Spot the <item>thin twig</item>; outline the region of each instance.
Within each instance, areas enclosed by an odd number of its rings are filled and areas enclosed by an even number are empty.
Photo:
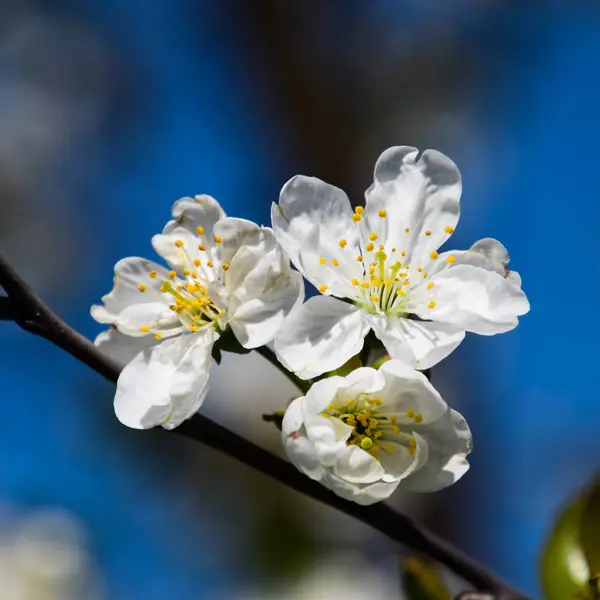
[[[432,558],[449,568],[476,588],[490,593],[499,600],[530,600],[449,543],[407,517],[382,503],[365,507],[343,500],[316,482],[304,476],[289,463],[201,415],[197,414],[172,432],[201,442],[271,477],[295,490],[366,523],[395,541]],[[58,317],[39,297],[2,256],[0,256],[0,283],[16,310],[15,322],[27,331],[40,335],[88,366],[112,382],[116,382],[121,370],[119,365],[99,352],[93,344]]]

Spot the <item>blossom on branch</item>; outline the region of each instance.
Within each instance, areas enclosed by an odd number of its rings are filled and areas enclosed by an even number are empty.
[[[528,312],[529,306],[518,275],[507,269],[508,255],[505,248],[496,240],[482,240],[466,251],[437,252],[455,230],[460,214],[461,177],[457,167],[448,157],[434,150],[426,150],[419,158],[417,149],[409,147],[391,147],[380,156],[375,167],[374,182],[366,193],[366,205],[352,210],[349,199],[343,191],[316,178],[297,175],[283,186],[279,204],[272,205],[272,223],[275,234],[297,268],[322,294],[310,299],[287,319],[275,340],[275,349],[281,362],[304,380],[338,368],[361,350],[366,335],[372,329],[392,356],[420,369],[430,368],[451,353],[462,342],[466,331],[487,335],[508,331],[518,325],[518,317]]]
[[[92,307],[91,314],[97,321],[112,326],[95,340],[99,347],[127,365],[119,378],[115,400],[115,412],[122,423],[130,427],[144,429],[159,425],[171,430],[197,411],[206,396],[213,346],[223,333],[231,331],[243,348],[250,349],[262,346],[272,340],[284,319],[304,297],[303,278],[290,267],[289,260],[277,243],[272,230],[242,219],[228,218],[216,200],[205,195],[177,200],[173,207],[173,220],[168,222],[161,235],[154,236],[152,242],[155,249],[169,264],[170,269],[141,258],[126,258],[116,263],[114,289],[102,299],[103,304]]]
[[[368,367],[359,368],[345,377],[334,376],[316,382],[305,396],[296,399],[289,406],[282,422],[282,438],[288,457],[297,468],[309,477],[320,482],[341,497],[365,505],[384,500],[400,485],[406,490],[421,492],[437,491],[456,482],[469,468],[466,458],[472,447],[471,434],[464,418],[457,412],[449,408],[424,375],[397,360],[389,360],[378,370]]]

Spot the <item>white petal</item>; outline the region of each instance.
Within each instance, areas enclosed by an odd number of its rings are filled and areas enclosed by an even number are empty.
[[[361,367],[356,369],[346,376],[340,384],[337,391],[338,397],[342,403],[351,399],[355,399],[360,393],[371,394],[379,394],[383,389],[385,385],[385,380],[383,374],[378,370],[368,367]]]
[[[221,237],[221,260],[226,263],[231,263],[232,259],[238,250],[244,246],[257,246],[262,247],[265,253],[276,245],[274,235],[270,229],[261,227],[255,223],[251,221],[239,218],[227,217],[215,224],[214,233]],[[271,232],[271,236],[267,236],[267,232]]]
[[[391,452],[381,451],[378,455],[378,459],[385,473],[382,479],[387,483],[405,479],[420,466],[425,463],[427,455],[427,445],[423,438],[419,439],[415,436],[418,440],[415,452],[411,454],[406,446],[396,443],[389,439],[381,442],[381,445],[388,446]]]
[[[422,266],[431,251],[436,250],[451,235],[446,231],[453,231],[459,219],[462,187],[460,172],[454,162],[441,153],[434,150],[426,150],[417,161],[418,150],[413,147],[391,147],[382,153],[375,166],[374,183],[366,193],[367,200],[365,212],[369,229],[377,233],[385,245],[407,253],[407,261],[415,267]],[[385,210],[387,215],[384,219],[379,216],[380,210]]]
[[[118,418],[123,424],[136,429],[147,429],[163,423],[169,428],[173,428],[193,414],[204,398],[210,363],[205,360],[206,353],[210,354],[214,332],[204,330],[195,334],[172,339],[139,353],[124,369],[119,377],[115,399],[115,411]]]
[[[307,437],[314,445],[315,452],[324,466],[333,466],[346,451],[346,442],[354,429],[337,418],[326,418],[322,416],[312,416],[305,419],[305,428]]]
[[[169,309],[169,303],[160,290],[160,285],[167,276],[167,272],[163,267],[145,259],[133,257],[120,260],[115,266],[114,289],[102,298],[103,305],[96,305],[91,307],[91,315],[97,322],[115,325],[121,332],[134,336],[146,335],[139,330],[142,325],[150,325],[154,328],[169,326],[176,327],[177,319]],[[156,271],[157,277],[150,277],[151,271]],[[144,292],[140,291],[139,285],[143,286]]]
[[[369,484],[379,480],[385,475],[384,470],[380,463],[371,455],[362,449],[356,446],[345,446],[333,468],[334,474],[343,479],[351,483]]]
[[[338,388],[344,384],[345,378],[338,376],[331,376],[323,379],[314,383],[306,394],[304,405],[304,411],[305,417],[312,417],[325,411],[330,403],[333,401],[338,391]]]
[[[321,480],[324,475],[324,468],[314,449],[314,445],[305,437],[297,432],[289,435],[283,435],[283,442],[286,453],[289,459],[295,467],[310,478],[316,480]]]
[[[470,468],[466,457],[472,448],[472,439],[470,430],[463,416],[451,409],[446,412],[437,422],[426,426],[415,424],[414,429],[422,435],[427,442],[429,452],[427,461],[424,466],[412,473],[403,483],[403,488],[414,492],[431,492],[440,490],[453,484]]]
[[[126,335],[120,332],[114,327],[110,328],[100,333],[96,338],[94,342],[97,348],[122,366],[124,366],[143,350],[157,344],[158,343],[154,336],[134,337]]]
[[[397,489],[400,480],[390,483],[380,481],[369,485],[352,484],[338,477],[332,473],[326,473],[323,484],[330,489],[337,495],[347,500],[355,502],[360,505],[370,505],[388,498]]]
[[[395,359],[385,362],[379,370],[385,378],[385,387],[381,394],[384,413],[404,413],[409,410],[422,416],[422,423],[426,424],[437,420],[447,411],[447,406],[440,395],[423,374],[415,370],[403,362]],[[405,422],[409,422],[408,417]]]
[[[508,280],[494,271],[465,264],[460,264],[443,270],[434,276],[436,307],[431,310],[424,309],[420,311],[419,316],[453,324],[467,331],[487,335],[508,331],[518,324],[518,316],[529,312],[529,303],[523,291],[512,280]]]
[[[343,191],[316,178],[301,176],[295,176],[284,185],[281,192],[279,205],[273,204],[271,213],[272,223],[276,237],[298,269],[302,272],[300,253],[301,249],[305,248],[308,236],[315,231],[322,247],[314,249],[329,261],[336,257],[340,262],[349,262],[354,259],[358,253],[358,229],[352,219],[353,212],[347,196]],[[346,240],[346,245],[343,249],[339,245],[340,240]],[[319,283],[314,281],[305,273],[308,279],[318,287]]]
[[[226,253],[230,252],[234,243],[245,237],[248,243],[238,248],[230,260],[229,268],[224,277],[231,326],[237,338],[244,347],[253,348],[264,345],[273,339],[287,315],[304,299],[304,283],[300,274],[292,270],[288,259],[276,242],[273,232],[269,229],[252,230],[249,226],[236,236],[233,232],[233,225],[229,223],[223,233],[229,237],[223,237],[223,245],[227,244]],[[220,223],[234,221],[227,218]]]
[[[303,409],[304,397],[299,397],[292,401],[288,406],[284,415],[282,423],[282,432],[284,436],[289,436],[289,435],[299,431],[302,427],[304,422]]]
[[[284,323],[275,339],[275,350],[279,359],[289,370],[294,371],[301,379],[308,379],[338,368],[359,352],[364,344],[364,338],[369,330],[369,325],[363,317],[363,313],[355,306],[330,297],[316,295],[291,313]]]
[[[461,342],[464,338],[465,332],[455,325],[428,321],[419,321],[396,317],[370,316],[370,322],[376,335],[382,342],[392,357],[401,360],[415,368],[424,370],[433,366],[451,353]]]

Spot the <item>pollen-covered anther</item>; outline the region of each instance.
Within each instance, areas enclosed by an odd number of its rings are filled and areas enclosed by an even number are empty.
[[[358,207],[355,207],[355,213],[358,214],[362,214],[364,211],[364,207],[360,206],[356,206]]]
[[[384,209],[380,209],[378,212],[379,217],[382,218],[386,218],[387,216],[387,211]]]
[[[405,292],[404,291],[399,289],[399,290],[396,291],[396,295],[402,297],[406,296]]]
[[[150,270],[149,277],[152,278],[156,278],[157,276],[157,271],[153,270],[151,272]]]
[[[360,282],[359,282],[358,278],[352,278],[351,281],[352,285],[357,286],[358,286]]]
[[[339,266],[339,261],[336,259],[332,259],[331,264],[334,266]]]
[[[356,213],[352,215],[352,220],[357,223],[361,221],[361,215],[357,213]]]
[[[189,333],[190,332],[194,332],[198,331],[198,327],[194,325],[193,325],[188,328]]]
[[[404,233],[408,233],[410,232],[410,228],[408,227],[406,227],[404,231],[406,232]]]
[[[430,236],[432,232],[429,230],[427,230],[424,232],[426,236]]]
[[[370,283],[366,281],[361,283],[361,287],[366,289],[370,287]]]
[[[185,268],[183,270],[183,275],[187,277],[189,277],[191,275],[191,271],[189,269]]]
[[[450,226],[446,226],[444,230],[446,234],[452,234],[454,232],[454,228]]]
[[[401,254],[402,257],[406,257],[406,252],[404,251],[402,251]]]
[[[373,232],[371,234],[370,232],[369,238],[370,240],[375,241],[379,238],[378,237],[377,233]]]
[[[390,287],[389,286],[393,285],[393,281],[391,280],[387,279],[383,281],[384,286]]]
[[[454,263],[456,259],[455,258],[453,255],[451,255],[447,257],[446,261],[449,265],[450,264]]]
[[[196,229],[196,233],[199,235],[204,235],[205,232],[204,227],[200,226],[199,225]]]
[[[370,300],[375,303],[379,302],[379,296],[373,294],[373,295],[370,296]]]
[[[183,240],[179,239],[175,241],[174,244],[176,247],[181,248],[185,245],[184,244]]]
[[[347,244],[347,240],[346,239],[342,239],[339,241],[339,245],[341,248],[345,248]]]
[[[431,290],[434,286],[434,284],[435,283],[431,282],[426,286],[428,290]]]
[[[150,327],[146,325],[144,325],[140,327],[140,332],[145,333],[149,333],[150,331]]]
[[[172,270],[170,272],[169,270],[168,277],[171,279],[175,279],[176,277],[176,272]]]
[[[325,293],[327,291],[328,287],[328,286],[324,284],[319,287],[319,291],[322,293]]]
[[[372,252],[374,248],[374,244],[370,242],[368,243],[367,243],[365,247],[367,251]]]
[[[326,265],[327,264],[327,260],[323,257],[320,257],[319,259],[319,263],[322,265]]]
[[[417,270],[420,274],[423,270],[423,269],[422,267],[418,267]]]
[[[145,284],[141,283],[138,286],[138,290],[141,292],[145,292],[147,290],[147,286]]]
[[[435,260],[437,259],[439,255],[437,251],[432,251],[430,254],[430,258],[433,260]]]
[[[428,304],[428,308],[431,309],[435,308],[437,304],[437,302],[435,301],[430,301]]]
[[[159,332],[155,334],[155,338],[157,341],[161,339],[162,338],[162,334]]]
[[[369,274],[372,275],[375,273],[375,267],[373,266],[372,265],[369,269]]]
[[[193,262],[194,266],[199,267],[201,266],[201,262],[200,260],[196,258]]]
[[[418,413],[414,415],[414,420],[417,424],[418,423],[422,422],[423,418],[422,414]]]
[[[399,434],[400,432],[400,430],[398,426],[394,426],[393,425],[392,430],[394,434]]]
[[[362,255],[358,255],[356,258],[356,259],[358,262],[362,262],[363,261],[363,257]]]
[[[224,271],[228,271],[229,269],[229,264],[227,263],[223,263],[222,267]]]
[[[206,248],[204,244],[200,243],[199,245],[198,243],[198,249],[201,251],[206,251]]]
[[[214,263],[212,261],[208,261],[207,264],[207,265],[209,268],[213,268],[214,267]]]
[[[218,244],[222,244],[223,241],[221,236],[217,235],[215,235],[214,238],[215,243]]]

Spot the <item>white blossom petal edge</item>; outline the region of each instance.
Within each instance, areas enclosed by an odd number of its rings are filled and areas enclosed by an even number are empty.
[[[334,376],[316,382],[306,395],[293,401],[285,413],[282,426],[282,438],[288,457],[297,468],[309,477],[320,482],[341,497],[365,505],[383,500],[398,488],[418,492],[433,492],[454,484],[470,468],[466,458],[472,447],[472,438],[466,421],[459,413],[449,408],[424,375],[397,360],[389,360],[378,370],[368,367],[359,368],[345,377]]]
[[[508,270],[509,255],[502,244],[492,239],[480,240],[469,251],[437,252],[454,231],[460,215],[461,177],[458,168],[448,157],[434,150],[426,150],[419,158],[417,149],[410,147],[393,147],[383,152],[376,163],[373,183],[366,193],[366,205],[352,210],[349,199],[343,191],[316,178],[296,176],[283,186],[279,203],[272,206],[272,222],[275,235],[298,269],[330,301],[319,305],[310,300],[284,324],[274,341],[279,360],[306,380],[341,366],[348,358],[348,349],[360,349],[368,332],[372,329],[391,355],[419,369],[429,368],[444,358],[459,345],[467,331],[488,335],[507,331],[518,325],[518,317],[528,312],[529,306],[518,275]],[[333,305],[342,303],[340,299],[348,300],[357,309],[355,314]],[[340,326],[336,326],[335,314],[339,315]],[[340,344],[342,330],[346,337]]]
[[[126,366],[119,377],[115,402],[115,413],[123,424],[133,428],[144,429],[160,425],[169,429],[176,427],[198,410],[206,396],[213,344],[229,329],[244,348],[251,349],[264,345],[273,339],[285,318],[305,298],[302,275],[292,270],[288,259],[276,240],[272,230],[242,219],[228,218],[216,200],[206,195],[179,199],[172,208],[173,219],[152,241],[155,249],[169,264],[170,270],[143,258],[125,258],[116,264],[113,290],[90,310],[94,319],[111,327],[96,338],[96,346]]]

